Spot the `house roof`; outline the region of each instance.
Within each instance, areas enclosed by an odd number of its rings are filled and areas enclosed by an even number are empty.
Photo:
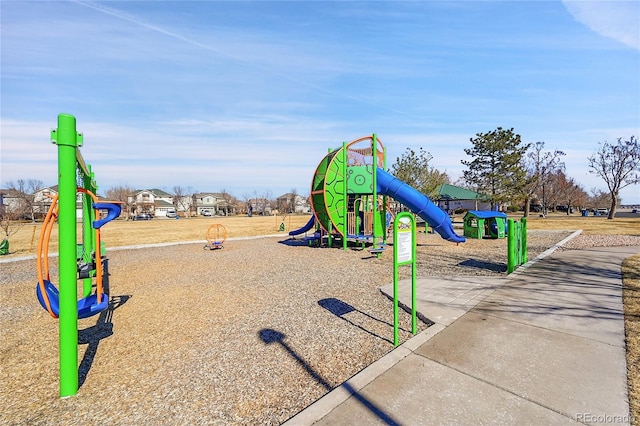
[[[291,192],[287,193],[286,193],[278,197],[277,198],[277,199],[286,198],[290,198],[294,196],[299,196],[299,194],[295,194]]]
[[[201,193],[196,193],[193,195],[197,198],[202,198],[208,196],[212,196],[216,198],[224,198],[224,194],[215,192],[199,192]]]
[[[164,200],[158,199],[160,200],[155,200],[154,204],[156,208],[157,207],[173,207],[173,204],[170,203]]]
[[[149,192],[153,193],[156,197],[166,198],[173,197],[173,195],[167,192],[160,189],[154,188],[152,189],[141,189],[134,191],[136,192],[133,193],[138,194],[142,192]]]
[[[479,193],[460,187],[448,184],[442,184],[438,191],[439,195],[439,200],[483,200],[487,197]]]
[[[22,194],[18,191],[14,189],[0,189],[0,193],[6,198],[19,198],[21,195]]]

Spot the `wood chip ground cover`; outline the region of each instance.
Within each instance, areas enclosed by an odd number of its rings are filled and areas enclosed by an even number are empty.
[[[301,242],[289,241],[284,237],[229,241],[222,250],[207,251],[198,243],[132,250],[109,250],[109,284],[113,308],[98,316],[79,321],[79,363],[81,386],[78,395],[64,400],[58,397],[58,324],[39,306],[35,298],[35,261],[29,260],[0,264],[0,362],[0,399],[2,403],[1,424],[280,424],[392,349],[393,324],[392,303],[377,290],[392,280],[391,259],[387,252],[379,260],[365,251],[312,248]],[[503,276],[506,269],[506,240],[472,240],[458,246],[441,240],[436,234],[418,234],[418,275],[480,275]],[[529,242],[531,259],[567,236],[571,231],[530,231]],[[410,338],[410,315],[401,313],[401,342]],[[420,331],[428,326],[419,322]],[[51,274],[56,277],[54,261]]]

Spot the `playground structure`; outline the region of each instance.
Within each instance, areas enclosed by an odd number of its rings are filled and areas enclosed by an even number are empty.
[[[84,297],[77,302],[77,315],[78,319],[90,317],[104,310],[108,307],[109,298],[103,288],[103,276],[104,266],[103,261],[104,251],[101,243],[100,229],[105,223],[118,217],[120,213],[120,205],[112,203],[99,203],[94,193],[85,188],[77,188],[78,192],[88,195],[94,201],[91,205],[95,212],[95,221],[91,222],[90,216],[83,216],[83,230],[86,221],[88,225],[92,227],[92,231],[84,234],[82,243],[77,245],[77,267],[78,279],[84,280]],[[60,196],[55,196],[45,218],[42,231],[39,240],[36,262],[38,271],[38,284],[36,288],[36,295],[42,307],[56,320],[60,315],[60,298],[59,291],[51,281],[49,266],[49,242],[52,229],[58,217],[59,208],[58,201]],[[100,219],[102,209],[106,209],[108,213],[104,219]],[[94,276],[96,289],[95,293],[91,293],[93,286]]]
[[[457,243],[464,242],[465,238],[455,233],[449,216],[423,194],[386,172],[386,152],[382,143],[375,134],[344,143],[341,147],[329,151],[319,164],[314,173],[311,186],[311,201],[313,212],[313,220],[299,230],[293,231],[289,235],[296,235],[309,231],[315,224],[318,228],[313,238],[321,239],[326,235],[331,246],[334,238],[341,239],[343,248],[347,249],[349,241],[363,244],[370,243],[374,246],[369,251],[378,254],[386,248],[387,233],[392,217],[388,208],[388,197],[391,197],[423,219],[439,234],[446,240]]]
[[[463,219],[463,232],[465,237],[477,239],[481,239],[485,237],[494,238],[505,238],[507,233],[507,216],[505,213],[496,211],[487,211],[469,210],[465,215]]]
[[[214,250],[223,248],[223,245],[227,237],[227,231],[225,227],[221,224],[212,224],[208,229],[206,235],[207,244],[202,248],[205,249]]]
[[[303,234],[305,234],[304,240],[308,242],[310,246],[316,245],[320,245],[323,237],[323,233],[321,228],[317,223],[314,215],[311,215],[309,221],[302,227],[296,230],[290,231],[289,235],[293,237]],[[314,229],[313,235],[306,235],[310,230]]]
[[[74,396],[78,390],[78,319],[92,316],[108,308],[110,298],[103,287],[104,261],[99,228],[120,215],[121,207],[118,202],[99,202],[96,195],[97,188],[91,168],[84,161],[79,148],[83,142],[83,134],[76,132],[76,118],[68,114],[58,114],[58,128],[51,131],[51,141],[58,146],[58,194],[53,199],[45,220],[39,240],[37,260],[38,280],[36,295],[41,305],[54,318],[59,318],[60,397]],[[59,239],[58,247],[59,287],[54,287],[49,274],[48,249],[51,232],[57,219]],[[82,199],[82,241],[78,244],[76,204],[78,192]],[[82,298],[78,300],[78,283],[79,278],[83,281]],[[101,219],[101,210],[107,210],[107,215]],[[95,284],[96,291],[92,293]]]

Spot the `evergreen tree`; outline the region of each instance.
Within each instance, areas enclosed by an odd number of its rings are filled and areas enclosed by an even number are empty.
[[[463,149],[467,155],[474,158],[470,161],[460,160],[468,169],[463,171],[464,180],[474,186],[476,191],[483,193],[488,196],[492,204],[499,204],[513,200],[514,196],[522,193],[524,187],[527,183],[526,171],[522,164],[523,157],[531,144],[522,145],[521,136],[513,132],[513,128],[506,130],[499,127],[497,129],[483,134],[476,134],[476,138],[470,138],[474,147]]]

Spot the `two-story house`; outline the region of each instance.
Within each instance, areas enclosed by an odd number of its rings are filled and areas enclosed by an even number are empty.
[[[44,187],[37,190],[31,195],[31,199],[33,211],[36,218],[44,218],[48,211],[52,203],[54,198],[58,193],[58,185],[48,187]],[[82,204],[83,200],[83,194],[79,192],[76,195],[76,217],[78,221],[81,221],[83,216],[83,208]],[[96,193],[97,198],[100,198]]]
[[[175,215],[175,208],[173,202],[174,200],[172,195],[160,189],[146,189],[142,190],[139,190],[130,196],[128,202],[132,207],[133,213],[135,215],[146,214],[157,217],[167,217],[167,214],[171,215]]]
[[[287,193],[280,196],[276,199],[277,204],[277,208],[280,214],[299,213],[309,213],[311,209],[308,198],[292,193]]]
[[[201,193],[197,193],[193,195],[196,213],[197,215],[214,216],[221,216],[234,215],[236,212],[236,207],[228,195],[220,193],[205,192]]]
[[[3,215],[7,214],[14,218],[22,217],[27,218],[32,218],[27,205],[26,205],[23,194],[14,189],[0,189],[0,213]]]

